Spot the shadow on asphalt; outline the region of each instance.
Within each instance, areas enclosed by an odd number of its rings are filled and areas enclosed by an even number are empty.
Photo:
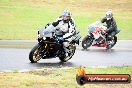
[[[32,66],[41,68],[42,67],[48,67],[46,68],[51,67],[59,68],[62,67],[73,67],[75,65],[73,63],[69,62],[64,62],[66,63],[60,62],[52,62],[54,63],[50,62],[51,63],[47,62],[49,63],[43,62],[45,63],[41,62],[37,62],[39,63],[30,63],[31,66],[32,64]]]
[[[32,67],[36,67],[39,68],[44,67],[49,68],[53,67],[57,68],[64,67],[71,67],[76,66],[74,63],[70,62],[64,62],[66,63],[62,62],[38,62],[36,63],[29,63]],[[109,54],[110,53],[114,53],[115,52],[114,49],[107,50],[105,49],[88,49],[86,50],[82,49],[81,51],[91,52],[89,53],[93,52],[94,54],[96,52],[100,52],[104,53],[105,52]]]
[[[115,51],[115,49],[81,49],[81,51],[92,52],[103,52],[114,53]]]

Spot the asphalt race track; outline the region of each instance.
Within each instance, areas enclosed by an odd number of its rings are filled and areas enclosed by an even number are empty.
[[[64,67],[66,66],[71,67],[78,66],[93,67],[99,67],[116,66],[120,66],[118,67],[127,66],[132,66],[132,41],[130,40],[119,40],[115,46],[111,50],[107,50],[103,48],[95,47],[91,47],[87,50],[83,50],[81,46],[77,46],[77,49],[75,54],[72,59],[65,63],[61,63],[58,58],[48,59],[43,59],[38,62],[39,63],[33,63],[35,64],[30,63],[28,56],[29,53],[34,44],[37,43],[35,40],[30,41],[26,40],[22,41],[24,40],[1,40],[0,43],[0,71],[16,70],[37,69],[45,67]]]

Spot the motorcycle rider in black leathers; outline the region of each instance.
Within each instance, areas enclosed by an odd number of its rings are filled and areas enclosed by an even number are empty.
[[[106,26],[107,28],[106,32],[107,34],[106,38],[107,40],[110,39],[116,35],[117,31],[117,27],[115,19],[114,20],[112,10],[110,10],[106,12],[106,17],[104,17],[101,21],[102,23],[106,22]]]

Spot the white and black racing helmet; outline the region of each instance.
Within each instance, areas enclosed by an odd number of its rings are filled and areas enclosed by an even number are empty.
[[[63,20],[64,22],[68,22],[71,18],[71,12],[68,10],[64,10],[62,14]]]
[[[71,12],[68,10],[64,10],[62,14],[62,16],[69,16],[70,17],[71,16]]]
[[[112,10],[108,10],[106,13],[106,17],[108,21],[109,20],[112,19],[113,15]]]

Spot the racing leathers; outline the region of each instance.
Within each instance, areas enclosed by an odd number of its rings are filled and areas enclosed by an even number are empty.
[[[104,17],[101,21],[102,23],[106,22],[107,26],[106,24],[107,30],[106,31],[108,40],[109,39],[115,36],[117,32],[117,27],[115,19],[113,17],[110,19],[108,21],[106,17]]]
[[[58,18],[45,29],[44,31],[48,31],[49,33],[50,34],[46,36],[49,37],[47,36],[52,37],[51,31],[52,33],[53,31],[56,35],[57,36],[63,36],[63,38],[67,38],[68,37],[67,41],[71,41],[72,40],[74,36],[73,36],[76,30],[75,29],[75,23],[72,18],[70,19],[68,20],[70,21],[65,22],[62,17],[60,17]],[[63,46],[66,47],[70,46],[69,45],[69,43],[67,42],[63,42]]]

